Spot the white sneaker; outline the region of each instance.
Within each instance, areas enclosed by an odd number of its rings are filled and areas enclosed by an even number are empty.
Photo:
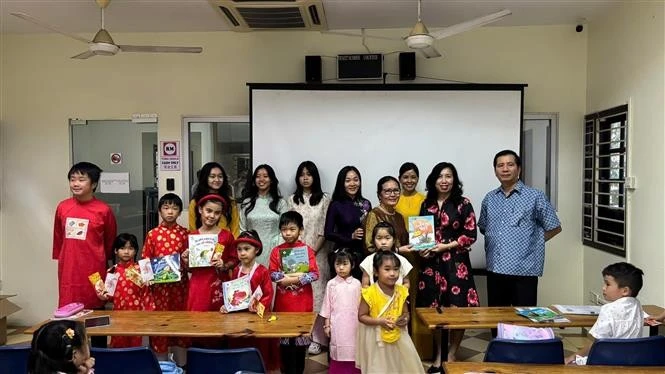
[[[322,349],[321,350],[321,345],[315,342],[312,342],[309,346],[308,350],[309,354],[313,355],[317,355],[321,353]]]

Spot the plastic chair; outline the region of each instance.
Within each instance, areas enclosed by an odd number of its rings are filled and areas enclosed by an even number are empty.
[[[31,349],[29,345],[21,344],[23,345],[16,345],[0,346],[0,373],[14,373],[19,374],[27,372],[27,366],[29,354]]]
[[[633,366],[665,366],[665,336],[653,336],[651,337],[628,339],[599,339],[595,341],[590,350],[587,361],[587,365],[610,365]]]
[[[517,363],[540,364],[564,364],[564,355],[563,344],[560,339],[534,340],[513,340],[493,339],[488,345],[484,360],[486,362]]]
[[[260,352],[255,348],[227,349],[221,350],[217,350],[194,348],[189,348],[187,352],[187,374],[197,374],[201,373],[210,374],[234,374],[238,372],[245,373],[249,372],[256,373],[264,373],[266,372]]]
[[[151,350],[147,347],[133,347],[129,348],[91,348],[91,354],[95,359],[95,364],[94,368],[96,374],[116,374],[126,372],[130,372],[146,374],[161,374],[162,372],[157,359]]]

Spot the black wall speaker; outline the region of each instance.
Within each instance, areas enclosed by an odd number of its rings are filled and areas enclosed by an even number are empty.
[[[414,80],[416,76],[416,63],[415,52],[404,52],[399,54],[399,80]]]
[[[307,83],[322,83],[322,63],[321,56],[305,56],[305,79]]]

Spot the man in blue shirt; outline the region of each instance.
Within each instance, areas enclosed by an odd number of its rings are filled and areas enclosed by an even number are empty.
[[[521,170],[521,159],[513,150],[505,150],[496,154],[494,158],[495,175],[501,183],[500,187],[487,193],[482,203],[478,226],[479,230],[485,237],[485,243],[487,270],[488,306],[536,306],[538,279],[543,273],[545,250],[545,242],[562,231],[560,223],[555,211],[543,192],[525,185],[519,178]]]

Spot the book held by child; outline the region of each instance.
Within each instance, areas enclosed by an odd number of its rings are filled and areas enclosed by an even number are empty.
[[[251,301],[252,292],[251,290],[249,278],[247,276],[222,283],[224,303],[225,308],[229,312],[248,309]]]
[[[180,268],[180,254],[178,253],[168,255],[157,258],[145,259],[139,260],[139,266],[143,280],[146,281],[152,281],[153,284],[179,282],[182,276]]]
[[[191,234],[188,236],[189,246],[189,268],[208,267],[212,266],[212,259],[216,253],[219,257],[224,248],[221,244],[218,243],[218,234]]]
[[[309,273],[309,258],[308,249],[305,245],[300,247],[284,248],[279,250],[282,271],[286,274]]]

